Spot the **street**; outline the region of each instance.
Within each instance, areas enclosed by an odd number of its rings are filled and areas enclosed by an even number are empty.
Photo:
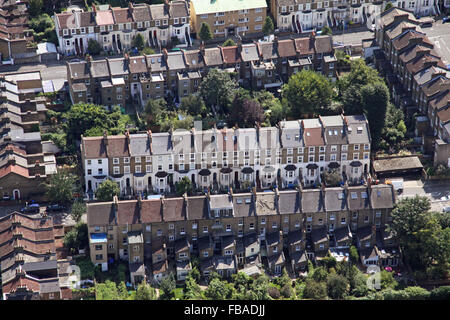
[[[437,52],[441,57],[445,65],[450,65],[450,23],[444,24],[443,25],[442,20],[438,20],[440,21],[435,22],[432,27],[423,27],[422,29],[429,38],[433,43]]]
[[[431,180],[423,182],[420,180],[405,180],[403,193],[398,196],[399,200],[409,197],[414,197],[415,195],[424,196],[430,199],[431,203],[431,210],[436,211],[442,211],[443,207],[450,206],[450,201],[449,197],[450,193],[450,180]],[[443,196],[447,197],[447,200],[441,200]]]

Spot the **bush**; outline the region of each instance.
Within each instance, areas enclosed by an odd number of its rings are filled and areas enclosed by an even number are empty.
[[[285,284],[281,289],[280,291],[281,295],[285,298],[291,298],[293,294],[293,289],[291,285],[289,284]]]
[[[275,287],[272,286],[268,288],[268,292],[270,297],[274,299],[279,299],[281,295],[279,290]]]
[[[340,275],[334,274],[330,274],[327,279],[327,287],[328,295],[330,298],[337,299],[341,299],[345,297],[348,293],[349,289],[349,284],[348,280],[344,277]]]
[[[327,297],[327,288],[325,283],[323,282],[318,282],[313,279],[308,279],[307,278],[305,287],[303,293],[303,297],[309,299],[326,299]]]
[[[450,286],[442,286],[438,288],[432,290],[429,297],[430,300],[450,300]]]

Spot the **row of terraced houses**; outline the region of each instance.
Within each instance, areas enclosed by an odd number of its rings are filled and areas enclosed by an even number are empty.
[[[245,88],[275,90],[288,80],[290,76],[304,69],[318,71],[333,79],[336,77],[336,61],[331,36],[316,36],[312,33],[309,37],[281,40],[275,39],[269,42],[260,42],[223,47],[206,48],[202,45],[199,49],[170,52],[164,49],[158,54],[117,58],[110,58],[68,63],[68,78],[72,103],[85,102],[91,102],[109,106],[117,105],[124,106],[126,102],[141,106],[145,105],[148,100],[169,97],[181,99],[183,97],[197,92],[202,78],[211,68],[217,68],[225,72],[233,73],[240,84]]]
[[[434,43],[425,34],[420,27],[419,23],[412,13],[398,8],[392,8],[381,15],[377,28],[376,38],[380,51],[375,56],[376,65],[386,76],[387,82],[393,93],[393,98],[398,106],[406,112],[407,117],[413,117],[416,113],[415,120],[415,130],[416,138],[422,145],[423,153],[433,154],[434,165],[443,164],[450,167],[450,71],[436,51]]]
[[[208,193],[198,196],[171,198],[157,197],[147,200],[118,201],[116,196],[113,202],[92,203],[88,205],[88,223],[91,261],[106,271],[109,263],[118,260],[128,261],[132,283],[139,283],[143,279],[159,281],[172,271],[181,282],[192,267],[191,258],[198,257],[201,274],[207,277],[214,271],[226,278],[240,270],[250,275],[260,274],[264,268],[270,275],[279,275],[287,263],[296,274],[305,268],[308,260],[320,260],[329,253],[339,260],[349,260],[349,248],[353,243],[359,250],[361,261],[364,265],[397,266],[400,262],[400,254],[390,234],[386,232],[385,225],[391,222],[390,214],[395,202],[395,193],[391,185],[373,185],[369,184],[334,188],[304,189],[263,192],[256,192],[234,193],[231,188],[228,194],[213,195]]]
[[[371,141],[368,123],[364,115],[349,116],[340,115],[280,122],[278,127],[267,127],[201,130],[201,128],[157,133],[148,132],[113,136],[82,137],[81,153],[87,197],[92,198],[100,183],[107,179],[113,180],[120,186],[121,196],[156,193],[170,193],[174,191],[174,183],[185,177],[189,178],[197,190],[208,188],[217,191],[225,191],[231,188],[242,190],[254,186],[260,189],[267,189],[276,185],[280,188],[292,187],[300,184],[305,187],[321,185],[321,173],[335,169],[342,175],[342,181],[352,184],[360,184],[367,179],[370,168],[370,145]]]

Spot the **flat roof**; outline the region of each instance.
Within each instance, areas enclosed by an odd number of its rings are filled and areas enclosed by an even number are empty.
[[[386,159],[374,160],[373,165],[374,171],[377,173],[382,173],[394,171],[400,171],[415,170],[422,169],[423,166],[420,160],[416,155],[412,157],[406,157],[392,158]]]
[[[191,5],[193,5],[195,10],[196,15],[217,13],[220,12],[236,11],[240,10],[260,8],[266,8],[267,4],[265,0],[203,0],[191,0]]]

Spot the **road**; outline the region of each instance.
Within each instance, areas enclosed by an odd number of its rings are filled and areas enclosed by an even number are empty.
[[[424,196],[430,199],[431,203],[431,209],[435,211],[442,211],[443,207],[450,206],[450,200],[442,200],[440,199],[445,196],[449,199],[450,193],[450,180],[432,180],[423,182],[420,180],[412,180],[410,181],[405,181],[403,193],[399,195],[399,199],[410,197],[414,197],[415,195]]]
[[[434,23],[432,27],[423,27],[422,29],[434,44],[437,52],[441,57],[445,65],[450,65],[450,23],[443,24],[441,19]]]

